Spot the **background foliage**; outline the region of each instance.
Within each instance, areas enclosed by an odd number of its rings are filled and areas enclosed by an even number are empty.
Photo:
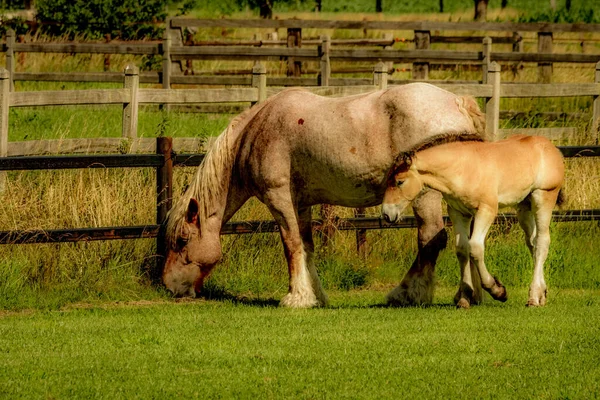
[[[45,23],[42,27],[43,32],[55,35],[81,35],[91,38],[100,38],[109,33],[113,38],[130,39],[137,39],[146,37],[157,38],[162,34],[156,23],[165,21],[166,15],[166,0],[38,0],[37,5],[37,19]]]

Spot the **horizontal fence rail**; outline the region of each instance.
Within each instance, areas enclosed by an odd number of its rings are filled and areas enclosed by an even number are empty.
[[[159,236],[160,224],[138,226],[64,229],[4,231],[0,231],[0,244],[24,244],[84,242],[104,240],[147,239],[153,239]],[[407,216],[397,223],[391,224],[380,218],[371,217],[355,218],[335,218],[326,224],[332,224],[335,230],[342,231],[392,229],[407,228],[417,228],[416,218],[412,216]],[[279,232],[279,226],[272,219],[262,221],[238,221],[225,223],[221,231],[221,235],[267,233]],[[559,222],[600,221],[600,209],[594,209],[579,210],[553,211],[553,222]],[[519,223],[516,214],[500,214],[496,217],[495,224],[510,223]],[[312,220],[313,230],[322,230],[327,222],[320,219]],[[446,227],[452,225],[449,216],[443,216]]]
[[[162,83],[166,89],[173,84],[223,84],[248,85],[248,80],[202,79],[194,75],[191,60],[264,60],[288,62],[288,76],[298,77],[303,75],[301,61],[336,62],[385,61],[391,63],[412,63],[412,79],[428,79],[429,69],[441,66],[455,66],[460,63],[480,65],[485,76],[485,64],[493,61],[511,63],[538,63],[541,81],[550,82],[552,63],[595,63],[600,61],[600,54],[558,53],[553,52],[553,41],[568,40],[582,42],[598,40],[594,35],[600,32],[600,24],[576,24],[407,21],[360,21],[288,20],[243,20],[175,18],[167,21],[165,36],[163,41],[87,43],[23,43],[12,30],[6,33],[6,43],[0,44],[0,49],[6,53],[6,65],[12,81],[52,81],[115,82],[119,79],[111,72],[100,73],[18,72],[15,67],[18,61],[14,54],[47,53],[80,54],[104,54],[109,65],[110,54],[125,54],[163,57],[162,72],[143,73],[140,77],[141,83]],[[268,35],[279,35],[274,30],[280,28],[287,29],[287,40],[209,40],[195,41],[191,37],[184,38],[184,29],[208,29],[216,27],[269,29]],[[325,32],[334,29],[397,31],[413,31],[413,38],[394,38],[391,32],[380,39],[331,39],[324,35],[317,39],[313,38],[302,39],[302,29],[319,29]],[[483,45],[481,51],[430,50],[433,43],[479,43]],[[537,33],[537,52],[523,52],[523,35],[528,32]],[[497,44],[512,44],[513,52],[492,52],[492,43]],[[553,34],[578,33],[587,37],[564,39],[553,38]],[[393,47],[397,43],[412,43],[414,50],[397,49]],[[440,31],[463,31],[463,36],[439,35]],[[481,32],[505,32],[506,36],[493,35],[481,36]],[[382,49],[360,49],[356,46],[385,47]],[[188,63],[184,76],[182,60]],[[342,46],[355,46],[349,49],[338,49]],[[294,83],[276,83],[289,86]],[[316,84],[306,80],[305,84]],[[347,81],[341,85],[352,84]]]
[[[47,170],[86,168],[163,168],[168,157],[175,167],[197,167],[203,160],[205,154],[144,154],[142,155],[102,155],[14,157],[0,158],[0,171]],[[73,242],[124,239],[150,239],[158,237],[159,224],[141,226],[32,230],[0,231],[0,244],[20,244]],[[365,218],[334,218],[332,223],[335,229],[339,231],[405,228],[413,228],[417,226],[414,217],[407,217],[397,224],[390,224],[379,218],[367,217]],[[222,235],[237,234],[277,232],[279,228],[274,221],[241,221],[224,224]],[[586,210],[573,210],[555,211],[552,218],[556,222],[589,221],[600,220],[600,210],[590,209]],[[600,146],[563,146],[559,148],[565,157],[600,157]],[[515,214],[501,214],[496,219],[496,223],[509,222],[513,223],[517,221]],[[314,220],[313,227],[318,230],[322,229],[325,223],[323,220]],[[157,142],[171,142],[170,138],[159,138]],[[158,187],[157,192],[163,192],[164,183]],[[444,217],[446,225],[450,224],[448,217]],[[167,177],[167,181],[172,181],[172,177]]]

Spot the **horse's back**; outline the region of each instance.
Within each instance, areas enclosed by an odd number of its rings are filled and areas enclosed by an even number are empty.
[[[270,98],[249,122],[244,130],[244,143],[237,162],[244,164],[242,174],[247,179],[257,182],[257,192],[263,192],[269,187],[291,180],[303,202],[310,203],[323,202],[348,206],[377,205],[385,189],[385,176],[397,155],[431,136],[474,130],[472,120],[459,109],[456,95],[428,84],[415,83],[353,96],[332,98],[317,95],[303,89],[288,89]]]

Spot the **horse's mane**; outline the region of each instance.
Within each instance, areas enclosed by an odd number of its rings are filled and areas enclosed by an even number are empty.
[[[449,143],[460,142],[484,142],[485,140],[480,134],[472,133],[468,133],[449,134],[442,134],[433,136],[422,142],[418,143],[408,150],[400,153],[396,159],[396,163],[407,158],[412,158],[417,153],[424,150],[437,146]]]
[[[198,216],[201,221],[205,221],[210,211],[208,207],[218,199],[229,186],[236,149],[235,145],[236,139],[253,116],[267,101],[260,106],[253,107],[245,111],[233,119],[227,127],[216,139],[212,145],[207,151],[203,160],[198,168],[194,177],[184,193],[172,207],[163,226],[165,239],[169,248],[173,248],[175,240],[179,237],[184,224],[189,203],[192,198],[196,199],[199,205]]]

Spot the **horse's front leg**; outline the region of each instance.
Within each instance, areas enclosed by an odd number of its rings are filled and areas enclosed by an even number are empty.
[[[473,228],[469,244],[471,259],[477,267],[483,288],[495,299],[503,302],[507,300],[507,293],[505,288],[500,281],[491,275],[486,268],[484,259],[485,241],[488,232],[497,214],[497,208],[481,205],[475,214]]]
[[[429,304],[433,301],[435,278],[435,264],[440,251],[446,247],[447,236],[444,226],[442,215],[441,201],[442,197],[440,193],[435,191],[426,191],[413,201],[413,208],[418,228],[418,244],[419,250],[416,258],[408,272],[404,276],[400,284],[387,295],[387,303],[394,306]]]
[[[288,266],[289,278],[289,291],[282,299],[280,303],[282,306],[296,308],[308,308],[318,306],[326,306],[328,301],[327,297],[323,290],[317,274],[313,259],[314,247],[312,240],[310,217],[310,208],[303,209],[298,214],[289,196],[290,192],[288,188],[287,195],[285,190],[272,191],[265,196],[266,203],[280,228],[280,233]]]
[[[461,276],[461,280],[459,288],[455,296],[454,301],[458,308],[469,308],[473,304],[479,304],[482,300],[482,292],[481,283],[478,270],[475,268],[474,263],[470,263],[470,247],[469,243],[471,222],[472,218],[470,215],[464,215],[450,206],[448,206],[448,212],[453,224],[453,228],[455,239],[456,255],[460,266]]]

